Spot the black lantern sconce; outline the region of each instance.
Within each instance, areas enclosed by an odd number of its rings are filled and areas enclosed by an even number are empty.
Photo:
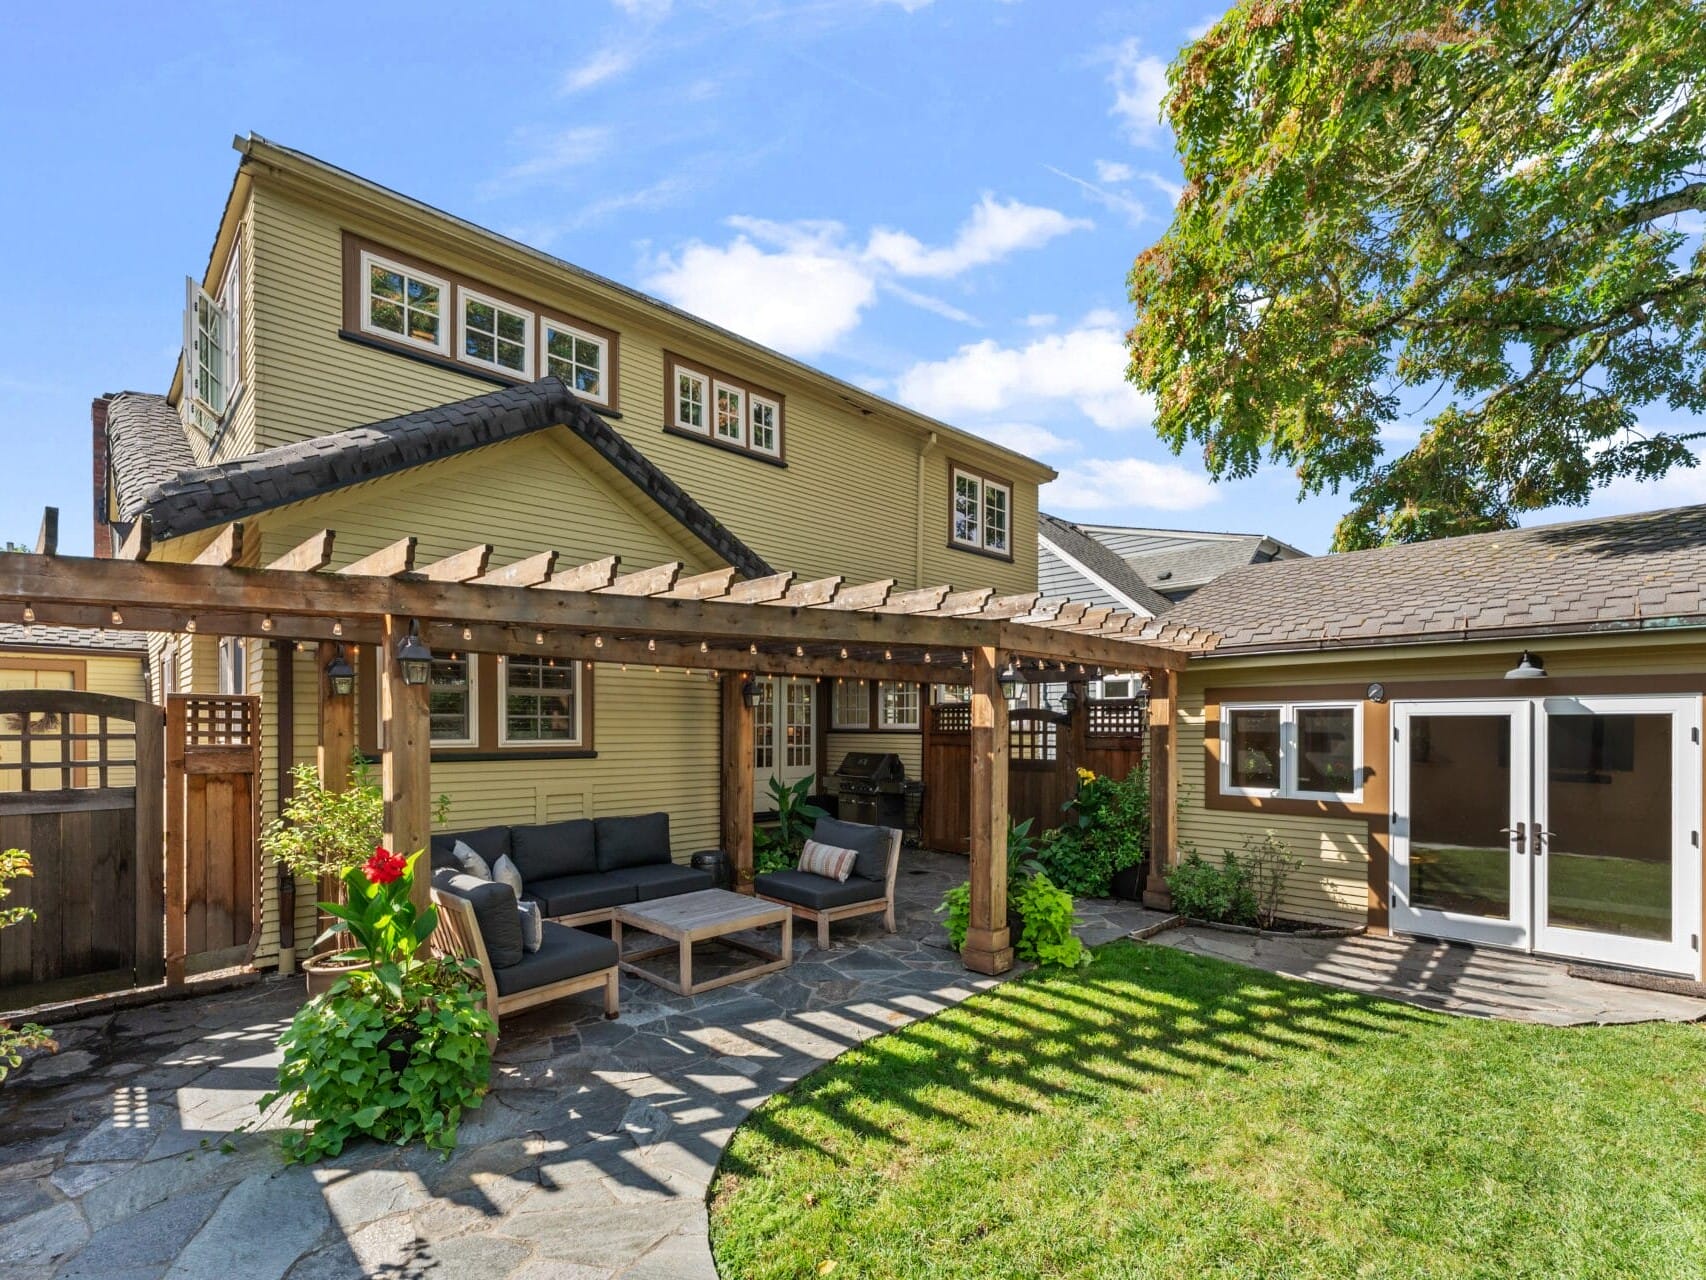
[[[340,698],[353,696],[355,686],[355,672],[345,653],[344,647],[340,643],[335,654],[325,667],[325,675],[333,695]]]
[[[747,708],[755,708],[760,699],[760,692],[757,682],[749,677],[743,683],[741,687],[741,699]]]
[[[411,620],[409,632],[398,641],[395,656],[405,684],[411,686],[423,686],[429,682],[433,657],[431,651],[420,638],[417,623]]]

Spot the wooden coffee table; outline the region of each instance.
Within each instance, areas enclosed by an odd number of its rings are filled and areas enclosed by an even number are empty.
[[[611,935],[618,949],[621,969],[684,996],[695,994],[786,968],[792,963],[792,909],[717,888],[613,907]],[[712,940],[761,958],[758,964],[696,983],[693,978],[692,944]],[[771,926],[781,926],[780,949],[773,952],[729,936],[739,932]],[[675,982],[635,962],[677,951],[679,958],[679,978]],[[623,953],[623,927],[669,939],[666,944]]]

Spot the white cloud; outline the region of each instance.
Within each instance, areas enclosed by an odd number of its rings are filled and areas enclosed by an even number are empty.
[[[890,4],[900,8],[909,14],[920,10],[930,5],[933,0],[878,0],[878,3]]]
[[[1094,163],[1098,182],[1110,185],[1117,185],[1131,181],[1136,175],[1135,167],[1127,163],[1099,159]]]
[[[1078,448],[1077,442],[1037,425],[1023,422],[980,423],[975,429],[977,434],[999,445],[1033,457],[1069,452]]]
[[[1126,39],[1114,52],[1112,71],[1109,78],[1115,93],[1115,101],[1109,112],[1123,120],[1128,138],[1135,143],[1151,144],[1161,136],[1164,128],[1160,116],[1161,103],[1167,91],[1166,66],[1161,59],[1143,53],[1139,41],[1135,37]]]
[[[1059,317],[1052,313],[1033,313],[1024,317],[1023,322],[1028,328],[1052,328],[1058,323]]]
[[[1186,33],[1189,40],[1193,42],[1202,38],[1220,21],[1218,16],[1207,17],[1187,28]]]
[[[1124,216],[1130,225],[1136,225],[1146,220],[1147,212],[1141,203],[1128,195],[1091,182],[1052,165],[1044,165],[1046,169],[1057,176],[1065,179],[1082,189],[1092,201]]]
[[[1138,458],[1088,460],[1060,470],[1059,478],[1043,486],[1039,502],[1044,509],[1070,511],[1133,511],[1146,509],[1185,511],[1207,506],[1219,498],[1209,478],[1177,464],[1164,464]]]
[[[1071,218],[1057,210],[1025,204],[1015,200],[1001,201],[986,192],[949,246],[930,248],[908,233],[880,227],[871,234],[866,251],[867,256],[901,275],[943,278],[958,275],[973,267],[987,265],[1020,250],[1036,248],[1061,235],[1092,226],[1088,220]]]
[[[982,327],[982,322],[966,311],[932,295],[919,292],[903,286],[894,280],[881,280],[883,290],[897,297],[911,305],[958,323],[974,327]]]
[[[609,150],[613,135],[607,126],[581,126],[546,135],[523,135],[519,140],[524,153],[522,158],[482,185],[481,192],[487,196],[499,193],[504,189],[544,181],[601,159]]]
[[[668,15],[672,6],[672,0],[613,0],[614,5],[630,17],[653,21],[657,21]]]
[[[920,362],[903,373],[896,384],[899,398],[927,413],[951,421],[967,416],[1001,416],[1029,407],[1071,406],[1102,428],[1116,430],[1146,426],[1154,420],[1154,400],[1124,381],[1127,358],[1122,333],[1111,321],[1113,313],[1096,313],[1087,319],[1097,321],[1064,333],[1044,335],[1018,347],[1005,347],[990,339],[963,346],[945,360]]]
[[[599,51],[586,61],[566,73],[560,87],[560,92],[566,95],[584,91],[626,74],[634,66],[635,56],[632,50],[611,47]]]

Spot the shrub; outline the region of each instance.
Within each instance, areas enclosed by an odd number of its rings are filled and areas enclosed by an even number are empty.
[[[1032,820],[1010,826],[1008,842],[1008,906],[1020,923],[1013,943],[1020,959],[1073,966],[1088,962],[1089,956],[1073,932],[1077,919],[1071,895],[1052,883],[1039,861],[1030,855],[1038,849],[1030,834]],[[964,882],[948,890],[936,911],[945,915],[944,925],[955,952],[963,950],[970,918],[970,885]]]
[[[1043,836],[1037,857],[1053,883],[1077,896],[1106,897],[1115,872],[1142,860],[1147,848],[1149,829],[1148,773],[1140,767],[1121,781],[1080,768],[1078,793],[1062,808],[1069,816],[1067,823]]]
[[[358,755],[352,757],[347,787],[342,792],[326,789],[314,764],[301,763],[292,768],[293,794],[278,818],[268,825],[261,842],[264,852],[285,865],[297,878],[315,880],[324,875],[340,876],[367,859],[383,836],[383,795],[366,761]]]
[[[788,786],[773,777],[768,782],[770,796],[778,816],[774,828],[761,828],[754,831],[754,871],[759,874],[791,869],[796,866],[805,841],[809,838],[817,820],[828,815],[821,807],[810,803],[806,798],[814,779],[807,776]]]
[[[1278,917],[1281,896],[1287,877],[1302,867],[1303,859],[1292,852],[1289,843],[1270,829],[1261,836],[1250,836],[1244,843],[1243,863],[1249,869],[1251,889],[1255,898],[1257,922],[1263,928],[1271,927]]]
[[[10,1070],[21,1064],[24,1050],[52,1050],[58,1047],[43,1028],[35,1024],[23,1024],[16,1027],[0,1022],[0,1081],[4,1081]],[[0,901],[10,895],[9,881],[33,875],[27,851],[15,848],[0,851]],[[36,918],[35,910],[28,907],[0,908],[0,929]]]
[[[1166,878],[1175,910],[1183,915],[1219,923],[1252,924],[1257,920],[1257,901],[1251,882],[1251,871],[1230,851],[1226,851],[1218,867],[1192,849]]]

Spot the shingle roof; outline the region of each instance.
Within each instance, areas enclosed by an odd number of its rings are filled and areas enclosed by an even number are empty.
[[[127,390],[110,398],[107,413],[108,462],[120,519],[135,518],[152,488],[197,465],[196,460],[177,413],[164,396]]]
[[[72,627],[0,623],[0,649],[28,649],[81,650],[128,653],[145,653],[147,646],[146,636],[140,632],[111,630],[90,630]]]
[[[1176,600],[1235,568],[1272,559],[1299,557],[1307,553],[1266,535],[1092,525],[1083,526],[1084,532],[1123,558],[1135,574],[1151,588]]]
[[[224,463],[182,471],[154,487],[142,505],[156,539],[178,537],[554,426],[563,424],[726,562],[750,577],[773,572],[760,557],[568,389],[559,377],[546,378],[358,427],[267,449]]]
[[[1172,608],[1168,618],[1215,631],[1223,637],[1217,653],[1269,648],[1334,647],[1559,632],[1586,632],[1679,624],[1706,625],[1706,505],[1253,565],[1227,573]]]
[[[1044,512],[1038,512],[1039,536],[1048,540],[1067,556],[1081,564],[1129,600],[1153,615],[1158,615],[1170,607],[1171,602],[1150,588],[1128,565],[1125,560],[1087,534],[1078,526]]]

